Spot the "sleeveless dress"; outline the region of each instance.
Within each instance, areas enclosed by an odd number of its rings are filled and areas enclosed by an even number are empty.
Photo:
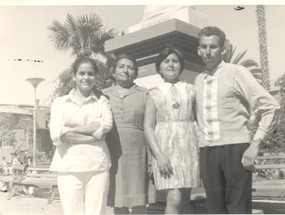
[[[199,151],[197,137],[195,130],[194,117],[192,108],[192,104],[194,99],[194,89],[192,85],[180,81],[174,84],[172,84],[165,82],[157,87],[148,92],[153,99],[157,110],[155,132],[158,143],[162,151],[169,159],[173,168],[173,175],[169,178],[165,178],[161,176],[155,158],[153,158],[153,172],[155,184],[157,190],[167,189],[196,187],[200,185],[199,168]]]

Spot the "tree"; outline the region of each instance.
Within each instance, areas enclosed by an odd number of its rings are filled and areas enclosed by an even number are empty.
[[[63,50],[72,49],[72,55],[79,57],[83,55],[86,56],[90,56],[93,54],[101,54],[105,57],[105,41],[110,39],[116,36],[117,32],[113,29],[107,30],[103,29],[103,24],[100,17],[94,13],[89,13],[91,14],[82,15],[75,18],[71,15],[67,13],[67,18],[63,24],[55,20],[52,23],[48,28],[50,31],[50,37],[51,41],[57,49]]]
[[[279,103],[280,105],[280,111],[277,117],[277,125],[273,133],[269,135],[268,134],[268,138],[265,144],[265,147],[269,150],[276,153],[285,152],[285,126],[285,74],[279,78],[276,83],[276,85],[280,87],[280,92],[279,90],[280,95],[280,99],[281,98]]]
[[[265,89],[270,90],[270,85],[269,66],[268,60],[267,43],[266,28],[265,9],[264,5],[257,5],[256,8],[257,21],[258,29],[259,47],[260,57],[260,61],[262,72],[262,85]]]
[[[105,53],[105,41],[115,37],[119,34],[113,29],[107,30],[103,29],[103,24],[99,16],[94,13],[82,15],[75,18],[71,15],[67,13],[67,18],[63,24],[54,19],[51,26],[48,27],[50,31],[50,37],[51,41],[57,49],[61,50],[65,50],[72,49],[72,55],[76,57],[85,56],[91,57],[96,59],[99,54],[104,57],[108,63],[110,56]],[[72,77],[71,68],[69,68],[64,71],[60,73],[56,81],[57,86],[54,92],[51,97],[51,101],[54,97],[65,95],[74,87],[74,83]],[[113,79],[110,73],[108,65],[101,62],[97,58],[98,69],[97,73],[96,86],[99,90],[109,86],[113,83]]]
[[[6,113],[2,112],[4,113],[0,113],[0,135],[2,143],[5,143],[13,147],[13,148],[16,146],[17,142],[15,135],[15,129],[24,129],[28,127],[29,125],[31,128],[32,122],[32,118],[33,117],[24,115],[12,113]]]
[[[239,53],[235,56],[235,57],[234,59],[235,52],[237,47],[235,46],[233,49],[233,44],[230,44],[229,47],[227,47],[225,54],[223,56],[223,60],[227,63],[238,64],[240,60],[244,57],[247,51],[248,50],[245,50]]]
[[[224,61],[230,63],[236,64],[240,64],[248,68],[252,74],[256,79],[266,90],[270,90],[270,80],[269,76],[267,46],[266,29],[265,10],[263,5],[258,5],[256,8],[257,20],[258,28],[259,44],[260,58],[260,62],[261,66],[259,68],[259,66],[254,60],[248,59],[244,61],[241,64],[240,62],[245,55],[247,51],[248,50],[245,50],[237,54],[235,58],[233,58],[236,50],[236,47],[233,48],[233,46],[231,43],[226,52],[224,55]]]
[[[18,122],[18,118],[16,115],[9,113],[0,113],[0,133],[2,145],[4,143],[10,146],[14,147],[16,142],[15,133],[13,130],[14,129]]]

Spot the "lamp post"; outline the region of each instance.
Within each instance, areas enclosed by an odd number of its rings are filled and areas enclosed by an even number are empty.
[[[45,80],[44,78],[29,78],[25,80],[28,81],[34,88],[34,101],[33,118],[33,165],[36,165],[36,114],[37,104],[36,93],[36,89],[37,87],[40,83],[41,82]]]

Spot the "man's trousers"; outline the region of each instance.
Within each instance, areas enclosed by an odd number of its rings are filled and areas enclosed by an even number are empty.
[[[252,191],[252,173],[244,168],[241,162],[243,154],[249,146],[248,142],[240,144],[234,144],[219,146],[200,148],[200,161],[201,175],[207,198],[208,208],[208,212],[212,214],[248,214],[252,212],[252,199],[251,195]]]

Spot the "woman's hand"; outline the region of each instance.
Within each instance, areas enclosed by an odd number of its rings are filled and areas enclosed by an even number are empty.
[[[149,145],[152,152],[152,153],[156,159],[159,171],[162,177],[166,178],[170,178],[173,173],[173,169],[171,165],[171,163],[169,159],[162,151],[158,143],[158,141],[155,132],[154,132],[156,124],[156,116],[157,110],[154,102],[152,98],[149,93],[149,95],[147,99],[147,102],[145,111],[144,126],[144,131],[147,141],[148,145]]]
[[[170,178],[173,173],[173,169],[171,165],[171,163],[168,157],[164,154],[160,154],[157,158],[157,162],[159,171],[161,175],[162,178],[163,176],[166,180],[166,178]]]

